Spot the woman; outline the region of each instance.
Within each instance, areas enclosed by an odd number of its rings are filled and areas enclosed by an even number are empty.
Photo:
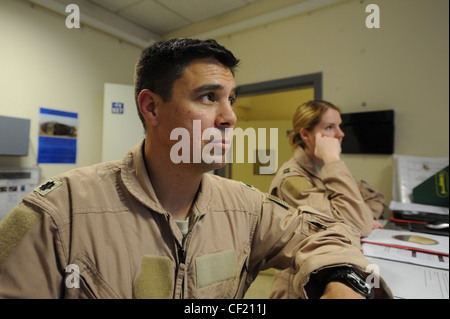
[[[363,237],[368,235],[372,229],[383,227],[374,219],[380,217],[384,210],[384,196],[371,188],[363,181],[357,182],[353,177],[345,164],[340,158],[342,141],[344,134],[340,128],[342,122],[339,108],[326,101],[314,100],[303,104],[297,108],[293,121],[294,129],[290,136],[290,143],[295,151],[294,156],[281,166],[270,186],[270,193],[285,201],[294,207],[309,205],[333,218],[340,219],[358,229]],[[276,298],[299,298],[293,292],[290,271],[286,270],[278,273],[275,277],[271,297]]]

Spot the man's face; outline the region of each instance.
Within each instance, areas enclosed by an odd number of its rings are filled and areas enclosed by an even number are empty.
[[[220,148],[221,163],[207,165],[205,171],[225,166],[225,152],[230,146],[233,136],[226,136],[225,131],[229,132],[233,128],[236,121],[236,116],[233,110],[233,104],[236,97],[236,85],[231,70],[214,60],[207,59],[194,61],[185,68],[183,76],[175,81],[172,88],[172,98],[167,102],[162,102],[158,111],[159,122],[158,137],[165,138],[170,148],[178,142],[170,139],[170,133],[177,128],[186,128],[190,135],[190,162],[193,163],[193,154],[196,150],[196,144],[203,150],[208,143],[214,143],[216,152]],[[214,127],[216,132],[220,132],[220,137],[207,137],[211,140],[203,140],[202,136],[205,131]],[[202,166],[206,165],[202,160]]]

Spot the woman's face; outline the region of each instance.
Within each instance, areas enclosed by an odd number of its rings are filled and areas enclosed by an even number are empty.
[[[324,136],[333,137],[339,140],[340,144],[345,134],[341,129],[340,126],[342,124],[342,120],[339,112],[335,109],[329,108],[323,115],[319,123],[314,127],[312,131],[304,131],[308,135],[308,139],[304,139],[306,145],[306,149],[314,151],[315,147],[315,138],[316,134],[320,132]]]

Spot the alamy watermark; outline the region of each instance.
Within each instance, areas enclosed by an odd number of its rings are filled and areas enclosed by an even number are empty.
[[[69,14],[66,19],[65,23],[67,28],[71,29],[76,28],[76,29],[80,28],[80,7],[76,4],[70,4],[65,7],[65,12]],[[365,13],[370,13],[366,18],[365,23],[366,27],[370,29],[375,28],[380,28],[380,9],[378,5],[374,4],[368,4],[365,9]]]
[[[68,274],[65,281],[65,284],[67,288],[80,288],[80,271],[78,265],[74,264],[69,264],[66,268],[65,270]]]
[[[65,23],[67,28],[71,29],[76,28],[80,28],[80,7],[76,4],[70,4],[65,7],[65,12],[69,14],[66,19]],[[374,4],[368,4],[366,7],[365,12],[370,14],[366,18],[365,23],[366,27],[370,29],[375,28],[380,28],[380,9],[378,5]]]
[[[74,28],[80,28],[80,10],[78,5],[74,4],[70,4],[66,6],[65,12],[69,14],[66,19],[65,23],[67,28],[71,29]]]
[[[380,286],[380,272],[379,267],[375,264],[368,264],[365,270],[366,273],[370,273],[369,274],[366,278],[365,282],[369,284],[374,288],[379,288]]]
[[[203,162],[208,164],[215,163],[233,163],[233,141],[235,141],[236,163],[245,163],[245,154],[247,154],[247,163],[258,163],[266,165],[259,167],[259,174],[274,174],[278,166],[278,128],[269,128],[269,151],[267,151],[267,128],[257,128],[257,134],[255,129],[250,127],[244,130],[241,128],[229,128],[219,129],[214,127],[206,129],[201,133],[201,120],[193,120],[192,139],[188,130],[182,127],[173,129],[170,136],[170,140],[178,140],[172,147],[170,153],[170,158],[173,163],[199,163]],[[209,141],[203,148],[201,147],[202,141]],[[245,147],[245,141],[247,138],[247,150]]]
[[[371,29],[374,28],[380,28],[380,9],[378,5],[374,4],[368,4],[365,9],[366,13],[370,13],[366,18],[365,23],[367,28]]]

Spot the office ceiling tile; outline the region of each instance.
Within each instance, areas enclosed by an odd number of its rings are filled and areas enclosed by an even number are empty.
[[[158,3],[185,18],[191,22],[197,22],[202,21],[207,19],[230,11],[244,6],[248,4],[243,0],[192,0],[188,1],[182,0],[154,0]]]
[[[119,15],[134,22],[135,23],[153,31],[153,32],[161,34],[189,25],[190,21],[167,8],[152,0],[145,0],[137,3],[122,10],[118,11]]]
[[[89,0],[92,2],[102,7],[114,12],[124,9],[137,3],[141,1],[142,0]]]

